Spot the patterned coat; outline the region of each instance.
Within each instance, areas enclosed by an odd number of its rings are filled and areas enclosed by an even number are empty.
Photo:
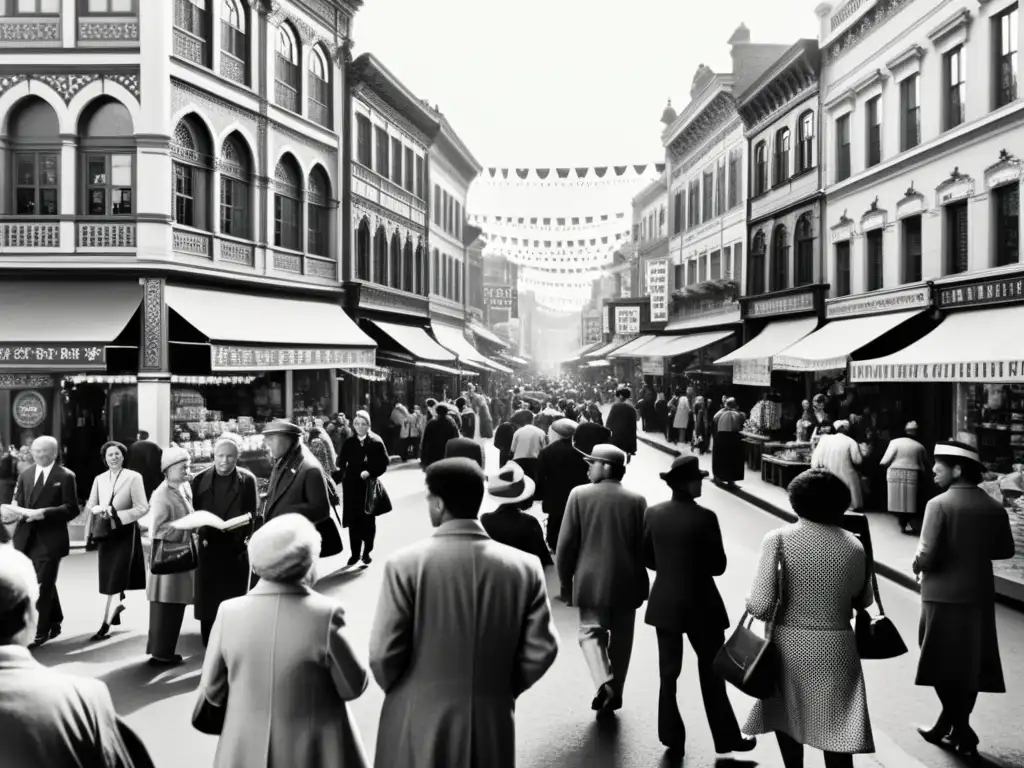
[[[816,749],[848,754],[871,753],[874,747],[861,665],[851,624],[853,608],[871,605],[873,596],[864,548],[854,535],[839,528],[801,519],[795,524],[769,532],[764,538],[755,580],[747,600],[747,610],[759,621],[769,619],[776,597],[776,561],[781,556],[784,562],[784,599],[775,624],[773,641],[783,661],[779,691],[773,697],[756,702],[742,731],[751,735],[782,731],[799,742]]]

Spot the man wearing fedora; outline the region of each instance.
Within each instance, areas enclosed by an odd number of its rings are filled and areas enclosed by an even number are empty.
[[[632,650],[636,611],[647,598],[649,590],[648,574],[643,561],[643,518],[647,505],[643,496],[622,486],[627,460],[626,452],[614,445],[599,444],[586,456],[591,484],[573,489],[569,496],[556,549],[557,570],[564,591],[572,584],[572,602],[579,610],[578,640],[596,688],[592,707],[600,717],[620,708]]]
[[[426,471],[426,499],[435,534],[400,551],[385,564],[379,601],[370,639],[369,665],[385,696],[379,723],[375,763],[376,768],[515,768],[515,704],[517,697],[538,681],[552,664],[559,650],[542,568],[536,558],[491,540],[477,518],[486,487],[483,471],[469,458],[450,458],[433,463]]]
[[[727,695],[725,681],[712,670],[713,661],[724,642],[724,632],[730,623],[714,579],[726,571],[726,556],[720,528],[715,513],[697,503],[702,491],[702,482],[710,473],[700,469],[697,456],[689,454],[676,458],[668,471],[660,475],[672,490],[672,500],[649,507],[644,518],[644,547],[646,567],[656,572],[644,620],[656,629],[659,653],[660,687],[658,719],[659,740],[667,747],[684,752],[685,728],[677,704],[677,681],[682,669],[684,633],[697,656],[699,676],[704,706],[717,752],[749,751],[756,745],[755,739],[743,737]]]
[[[322,467],[318,460],[301,441],[302,429],[289,421],[275,419],[266,426],[262,433],[271,455],[273,467],[260,518],[255,528],[277,516],[288,513],[300,513],[316,525],[329,518],[330,504]]]
[[[558,420],[551,425],[552,442],[541,450],[538,459],[535,498],[542,500],[542,510],[547,516],[546,540],[551,551],[555,551],[567,501],[570,493],[574,488],[589,482],[587,465],[581,454],[573,446],[572,440],[578,428],[577,423],[567,418]]]
[[[488,535],[496,541],[537,557],[544,566],[552,565],[553,561],[546,545],[539,521],[526,511],[534,504],[535,484],[517,463],[510,462],[495,475],[488,479],[484,503],[488,506],[496,506],[496,510],[481,515],[480,521]]]

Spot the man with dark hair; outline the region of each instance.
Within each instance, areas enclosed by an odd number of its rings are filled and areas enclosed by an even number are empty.
[[[631,457],[637,453],[637,412],[631,401],[631,390],[627,387],[620,387],[615,391],[616,401],[612,406],[605,421],[605,426],[612,432],[612,443]]]
[[[142,475],[147,500],[153,492],[165,479],[161,467],[162,448],[155,442],[150,439],[150,433],[141,429],[138,433],[138,439],[128,447],[128,453],[124,464],[125,468],[135,471]]]
[[[371,634],[369,663],[376,681],[386,693],[380,720],[375,761],[377,768],[476,766],[515,768],[514,708],[516,698],[542,677],[557,656],[557,642],[542,567],[537,558],[491,540],[477,519],[486,486],[482,469],[469,458],[450,458],[433,463],[426,471],[426,498],[434,535],[399,552],[385,565],[378,607]]]
[[[445,448],[444,458],[467,458],[472,460],[479,465],[482,469],[486,469],[484,452],[482,446],[474,440],[467,437],[459,437],[448,440]]]
[[[426,469],[432,464],[443,459],[445,455],[446,446],[449,441],[460,436],[458,428],[454,421],[449,417],[448,406],[442,403],[436,403],[433,408],[434,416],[426,423],[421,440],[420,462],[422,468]]]
[[[756,744],[756,740],[743,737],[727,695],[725,682],[712,668],[713,661],[724,642],[724,631],[729,625],[728,616],[714,579],[725,572],[727,562],[720,527],[715,513],[695,502],[702,494],[702,483],[709,473],[700,469],[696,455],[688,454],[675,458],[669,471],[660,475],[672,491],[672,500],[647,508],[644,519],[644,542],[645,566],[656,573],[646,611],[645,622],[656,628],[659,653],[660,687],[658,718],[658,737],[666,747],[685,752],[685,727],[677,706],[677,681],[682,669],[684,633],[696,653],[703,701],[717,752],[750,751]]]

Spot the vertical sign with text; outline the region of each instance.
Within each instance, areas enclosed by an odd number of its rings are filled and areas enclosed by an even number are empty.
[[[654,259],[647,262],[646,267],[647,290],[650,297],[650,321],[654,323],[667,322],[669,314],[668,302],[669,296],[669,282],[668,278],[669,264],[668,259]]]
[[[639,334],[640,330],[640,306],[616,306],[615,312],[614,334],[618,336],[626,336]]]

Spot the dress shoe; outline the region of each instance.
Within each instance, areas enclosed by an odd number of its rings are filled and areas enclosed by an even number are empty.
[[[920,736],[927,742],[937,746],[942,746],[943,742],[950,734],[950,728],[941,721],[931,728],[927,728],[924,726],[917,726],[916,729]]]
[[[183,663],[183,656],[176,654],[168,659],[164,659],[156,657],[150,657],[147,663],[151,666],[164,667],[172,667],[177,666]]]
[[[50,639],[49,636],[37,635],[34,639],[32,643],[29,644],[29,649],[33,649],[41,647],[43,645]]]
[[[90,639],[90,641],[95,642],[102,640],[108,637],[110,630],[110,625],[104,621],[101,626],[97,633],[93,635]]]
[[[753,751],[756,748],[757,742],[756,738],[741,736],[737,741],[725,748],[716,748],[717,754],[740,753]]]
[[[120,615],[126,610],[123,604],[119,604],[115,609],[111,618],[110,623],[111,626],[119,626],[121,623]]]
[[[362,563],[367,566],[371,564],[372,562],[372,557],[367,552],[362,558]]]
[[[599,718],[610,714],[613,710],[613,704],[616,697],[613,689],[610,683],[605,683],[599,688],[595,697],[592,702],[592,710],[596,711]]]
[[[349,566],[353,566],[357,564],[360,560],[359,555],[353,555],[348,559],[347,564]]]
[[[58,638],[62,633],[62,626],[59,624],[55,624],[51,629],[47,638],[51,640]]]

